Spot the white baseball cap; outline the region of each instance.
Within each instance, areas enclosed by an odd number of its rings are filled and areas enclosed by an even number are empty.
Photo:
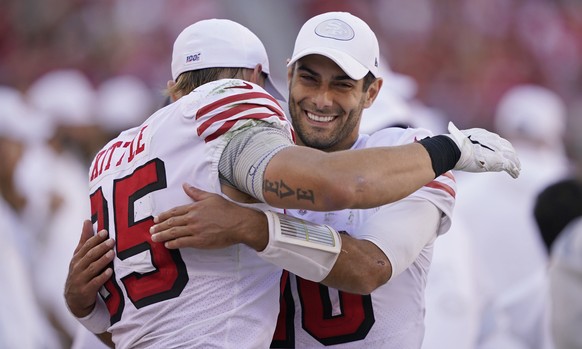
[[[297,37],[292,57],[288,65],[288,67],[304,56],[315,54],[326,56],[338,64],[346,74],[355,80],[360,80],[370,71],[375,77],[379,77],[379,45],[375,34],[363,20],[347,12],[328,12],[309,19],[302,27]]]
[[[266,50],[260,39],[246,27],[233,21],[224,19],[210,19],[197,22],[189,26],[182,31],[174,42],[171,67],[172,71],[172,77],[175,81],[183,72],[207,68],[221,67],[230,68],[247,68],[252,69],[258,64],[262,64],[262,69],[268,76],[265,85],[265,90],[278,100],[285,100],[272,81],[269,69],[269,63]]]
[[[100,84],[97,91],[97,97],[96,118],[99,124],[105,129],[111,132],[119,132],[126,129],[140,125],[155,109],[153,94],[143,80],[131,75],[118,75],[110,78]]]
[[[555,145],[561,144],[566,130],[566,107],[565,103],[557,93],[545,87],[538,85],[525,84],[514,86],[503,95],[497,106],[494,123],[495,128],[501,135],[514,136],[518,135],[525,138],[537,141],[544,141],[548,144]]]
[[[52,130],[46,122],[44,122],[45,116],[27,105],[23,94],[18,90],[13,87],[1,85],[0,88],[0,104],[3,108],[0,108],[0,137],[4,137],[29,143],[33,143],[37,141],[43,141],[49,138]]]
[[[86,75],[81,71],[74,69],[56,69],[45,74],[33,82],[26,93],[29,103],[35,108],[41,112],[54,123],[59,125],[82,126],[95,124],[94,116],[95,98],[95,90],[92,84]]]

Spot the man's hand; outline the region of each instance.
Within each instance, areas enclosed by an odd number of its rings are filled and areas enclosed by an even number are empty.
[[[108,235],[107,231],[103,230],[93,237],[92,221],[84,220],[81,237],[69,265],[69,272],[66,279],[64,296],[67,304],[71,312],[78,318],[84,317],[91,313],[95,305],[98,291],[101,287],[111,276],[113,272],[111,267],[107,267],[114,257],[114,253],[113,249],[114,243],[114,239],[108,239]]]
[[[240,206],[216,194],[203,191],[184,183],[183,188],[187,195],[195,201],[191,204],[176,207],[160,214],[154,218],[155,225],[150,229],[153,242],[164,242],[167,248],[174,249],[186,247],[206,249],[213,249],[224,248],[239,243],[243,243],[257,250],[262,250],[268,242],[268,228],[265,214],[257,210]]]
[[[518,178],[521,168],[520,162],[515,150],[510,142],[496,134],[480,128],[475,128],[464,130],[460,130],[451,122],[449,122],[448,129],[451,134],[446,134],[455,141],[461,152],[461,157],[453,169],[468,172],[496,172],[505,171],[514,178]]]

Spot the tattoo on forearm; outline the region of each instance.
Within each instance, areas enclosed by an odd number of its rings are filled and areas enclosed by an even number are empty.
[[[298,188],[294,190],[281,180],[277,182],[272,182],[268,180],[264,180],[264,191],[274,193],[278,197],[282,199],[288,197],[294,196],[298,201],[303,200],[307,200],[314,203],[315,199],[314,192],[310,189],[306,189]]]
[[[300,188],[298,188],[297,191],[297,200],[307,200],[312,202],[313,204],[314,202],[314,195],[313,190],[304,190]]]

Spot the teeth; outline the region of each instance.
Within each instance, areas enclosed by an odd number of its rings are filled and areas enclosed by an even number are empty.
[[[308,113],[306,113],[309,119],[319,122],[329,122],[333,120],[334,118],[334,116],[321,116],[307,112]]]

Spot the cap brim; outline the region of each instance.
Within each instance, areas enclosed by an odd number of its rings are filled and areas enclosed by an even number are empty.
[[[293,56],[288,64],[288,67],[304,56],[315,54],[325,56],[333,61],[351,78],[355,80],[359,80],[365,77],[369,70],[351,56],[342,51],[331,48],[309,48],[293,55]]]

